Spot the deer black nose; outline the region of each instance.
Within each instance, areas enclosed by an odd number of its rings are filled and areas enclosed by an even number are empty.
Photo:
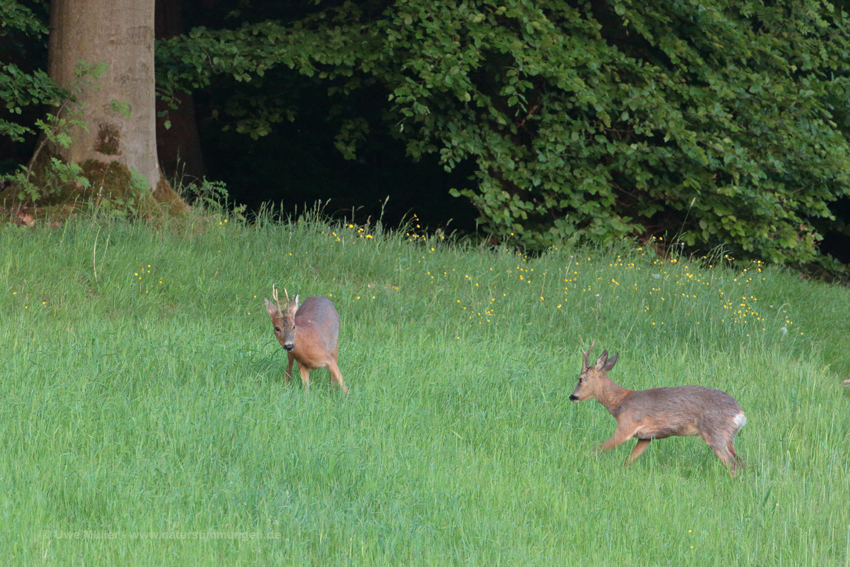
[[[287,343],[283,345],[283,346],[286,351],[291,352],[294,348],[294,344],[292,343]]]
[[[572,394],[569,397],[570,400],[573,401],[579,401],[579,398],[576,396]]]

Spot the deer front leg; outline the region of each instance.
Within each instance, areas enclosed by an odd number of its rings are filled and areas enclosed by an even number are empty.
[[[287,382],[291,380],[291,375],[294,359],[294,355],[291,353],[287,353],[288,360],[288,364],[287,369],[285,374],[285,378]]]
[[[309,368],[301,363],[299,361],[298,365],[302,380],[303,385],[306,391],[309,386]]]
[[[635,432],[633,427],[622,427],[619,423],[614,435],[597,448],[597,452],[610,450],[618,445],[623,443],[632,437]]]

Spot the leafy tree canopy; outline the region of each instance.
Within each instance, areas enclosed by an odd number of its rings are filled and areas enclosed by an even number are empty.
[[[220,109],[236,130],[255,137],[266,135],[276,122],[296,119],[298,96],[272,89],[272,76],[295,71],[311,84],[326,83],[328,96],[338,101],[338,149],[353,158],[362,140],[382,122],[404,141],[411,158],[434,154],[448,171],[475,162],[475,188],[454,191],[476,204],[482,226],[496,237],[534,249],[577,240],[606,244],[626,237],[675,236],[694,251],[720,246],[740,256],[800,264],[817,258],[818,229],[834,221],[828,205],[850,194],[846,62],[850,53],[845,13],[838,5],[812,0],[745,1],[661,1],[649,4],[627,0],[555,1],[339,0],[298,6],[288,19],[270,20],[262,12],[241,14],[232,21],[248,21],[230,29],[199,29],[157,45],[157,70],[160,95],[169,100],[176,90],[193,91],[223,80],[246,85]],[[7,110],[0,121],[0,135],[21,136],[26,128],[7,118],[23,106],[66,98],[41,72],[25,73],[10,63],[0,70],[0,88]],[[0,0],[5,28],[28,34],[44,33],[44,27],[22,3]],[[363,114],[345,102],[351,93],[379,93],[383,103],[379,113]]]
[[[849,46],[844,14],[828,3],[809,0],[781,0],[769,6],[757,1],[661,1],[649,4],[623,0],[579,2],[521,0],[497,1],[399,0],[395,2],[349,2],[320,8],[288,25],[266,20],[227,30],[199,30],[159,45],[160,84],[164,89],[204,87],[219,73],[240,81],[261,83],[265,73],[281,65],[329,82],[331,97],[376,84],[386,91],[385,118],[405,141],[411,157],[437,152],[446,170],[471,157],[477,165],[477,188],[455,192],[471,199],[480,212],[480,223],[495,235],[534,248],[581,239],[603,244],[623,238],[675,234],[689,247],[703,249],[721,245],[738,254],[781,262],[804,262],[814,258],[819,237],[812,222],[832,218],[828,203],[850,192],[847,128],[848,81],[844,69]],[[274,121],[293,118],[294,108],[259,98],[234,107],[242,132],[261,136]],[[352,155],[372,116],[346,122],[338,138],[338,147]]]

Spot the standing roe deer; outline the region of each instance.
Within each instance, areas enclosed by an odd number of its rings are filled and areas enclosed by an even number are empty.
[[[605,373],[614,367],[618,355],[608,358],[607,350],[597,359],[594,366],[590,366],[588,361],[593,342],[587,352],[583,352],[583,367],[578,384],[569,399],[577,402],[593,397],[604,406],[617,421],[617,431],[597,450],[609,450],[633,437],[639,439],[625,465],[630,465],[647,447],[651,440],[675,436],[701,436],[734,475],[736,466],[743,463],[734,450],[733,442],[736,435],[746,422],[746,417],[737,401],[730,395],[722,391],[700,386],[663,387],[637,391],[627,389],[613,382]]]
[[[330,372],[332,382],[334,379],[344,392],[348,393],[338,366],[338,341],[340,318],[331,300],[324,296],[309,297],[300,305],[298,294],[291,302],[285,289],[287,303],[285,308],[281,309],[276,288],[273,285],[273,295],[276,305],[272,304],[268,298],[264,298],[266,309],[273,323],[275,335],[287,353],[288,365],[285,378],[290,381],[293,361],[297,361],[305,389],[309,386],[309,369],[327,368]]]

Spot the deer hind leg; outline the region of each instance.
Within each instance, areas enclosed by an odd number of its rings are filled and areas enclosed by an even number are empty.
[[[637,459],[646,449],[650,443],[652,439],[639,439],[637,442],[625,464],[625,466],[631,465],[633,461]]]
[[[731,475],[735,474],[736,465],[738,458],[731,445],[732,441],[721,440],[723,441],[709,442],[709,445],[717,456],[727,467],[730,471]]]
[[[336,381],[337,383],[344,393],[348,394],[348,389],[344,383],[340,370],[338,367],[335,357],[329,364],[328,369],[330,372],[332,381]]]
[[[731,455],[733,459],[733,471],[739,467],[741,467],[745,464],[742,458],[738,456],[734,449],[734,439],[731,439],[728,443],[726,449]]]
[[[740,460],[734,450],[733,444],[734,436],[727,437],[720,434],[716,434],[710,437],[704,434],[703,437],[707,443],[712,449],[720,460],[729,468],[731,474],[734,476],[737,462]]]
[[[729,452],[727,446],[722,449],[714,449],[714,452],[727,467],[730,471],[730,474],[734,476],[736,466],[735,465],[735,458]]]

